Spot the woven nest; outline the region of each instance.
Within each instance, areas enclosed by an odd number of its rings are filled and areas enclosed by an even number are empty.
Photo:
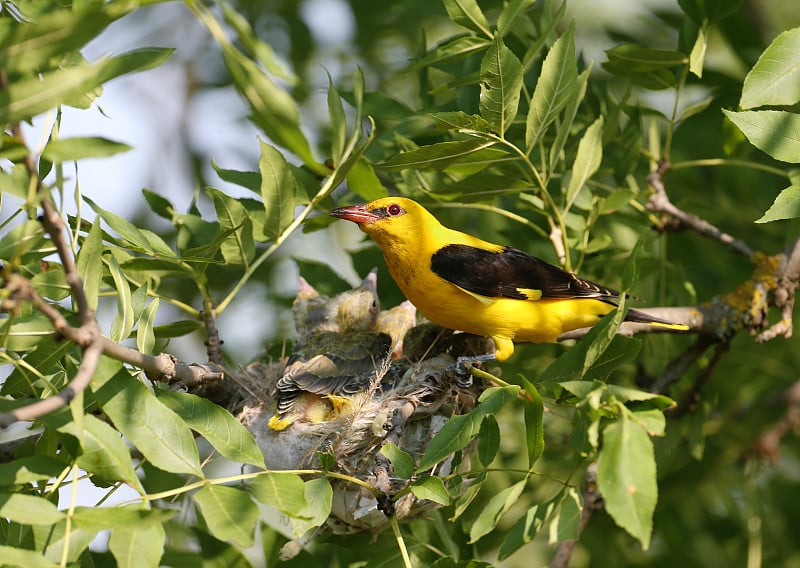
[[[413,325],[414,319],[389,331],[344,329],[323,332],[336,334],[323,341],[326,351],[321,354],[312,337],[319,332],[319,326],[308,328],[309,307],[298,300],[295,304],[296,326],[304,332],[285,365],[252,364],[244,372],[263,395],[245,402],[240,414],[241,421],[253,434],[264,456],[267,467],[274,470],[323,469],[322,459],[329,470],[365,481],[374,488],[374,492],[344,480],[332,479],[333,497],[332,511],[323,530],[341,535],[367,530],[379,531],[389,526],[389,512],[401,521],[417,517],[437,504],[407,494],[396,500],[392,496],[411,482],[394,476],[391,465],[380,451],[384,444],[391,442],[407,453],[418,463],[433,437],[451,417],[472,410],[482,389],[479,385],[457,387],[454,370],[456,358],[486,353],[491,344],[485,339],[444,329],[429,323]],[[470,468],[465,452],[440,462],[430,473],[442,477]],[[386,343],[390,348],[377,354],[369,334],[390,335]],[[320,357],[336,368],[345,368],[347,373],[320,371],[316,362]],[[361,343],[369,347],[359,357],[356,353]],[[368,317],[366,327],[372,327],[376,318]],[[339,296],[321,303],[329,307]],[[343,338],[340,346],[336,336]]]

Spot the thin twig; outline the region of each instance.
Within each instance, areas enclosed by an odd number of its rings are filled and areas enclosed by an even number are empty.
[[[653,191],[647,205],[647,210],[668,215],[680,223],[680,225],[691,229],[703,236],[717,240],[728,246],[731,250],[748,258],[752,256],[753,250],[741,240],[733,237],[695,215],[685,212],[674,205],[669,199],[663,181],[663,176],[670,168],[672,163],[662,158],[657,169],[648,176],[647,180]]]

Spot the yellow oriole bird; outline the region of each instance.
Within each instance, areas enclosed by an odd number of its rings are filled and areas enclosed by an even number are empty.
[[[514,342],[548,343],[557,341],[562,333],[596,324],[600,318],[615,309],[619,296],[617,291],[586,280],[512,247],[494,244],[444,226],[421,205],[407,198],[387,197],[364,204],[337,208],[329,212],[332,216],[354,222],[380,246],[390,273],[404,294],[424,316],[441,326],[491,338],[495,346],[494,353],[480,359],[506,360],[514,352]],[[627,321],[651,324],[675,330],[687,330],[687,326],[668,322],[631,308],[626,315]]]

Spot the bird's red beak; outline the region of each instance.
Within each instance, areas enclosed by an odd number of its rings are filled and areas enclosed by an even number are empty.
[[[361,225],[367,223],[371,223],[381,218],[380,216],[367,210],[365,205],[352,205],[343,207],[336,208],[330,211],[331,216],[347,220]]]

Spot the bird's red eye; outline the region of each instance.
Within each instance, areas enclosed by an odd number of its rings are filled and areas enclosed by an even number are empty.
[[[387,211],[388,215],[392,216],[396,216],[400,214],[402,212],[402,208],[397,204],[391,204],[387,207]]]

